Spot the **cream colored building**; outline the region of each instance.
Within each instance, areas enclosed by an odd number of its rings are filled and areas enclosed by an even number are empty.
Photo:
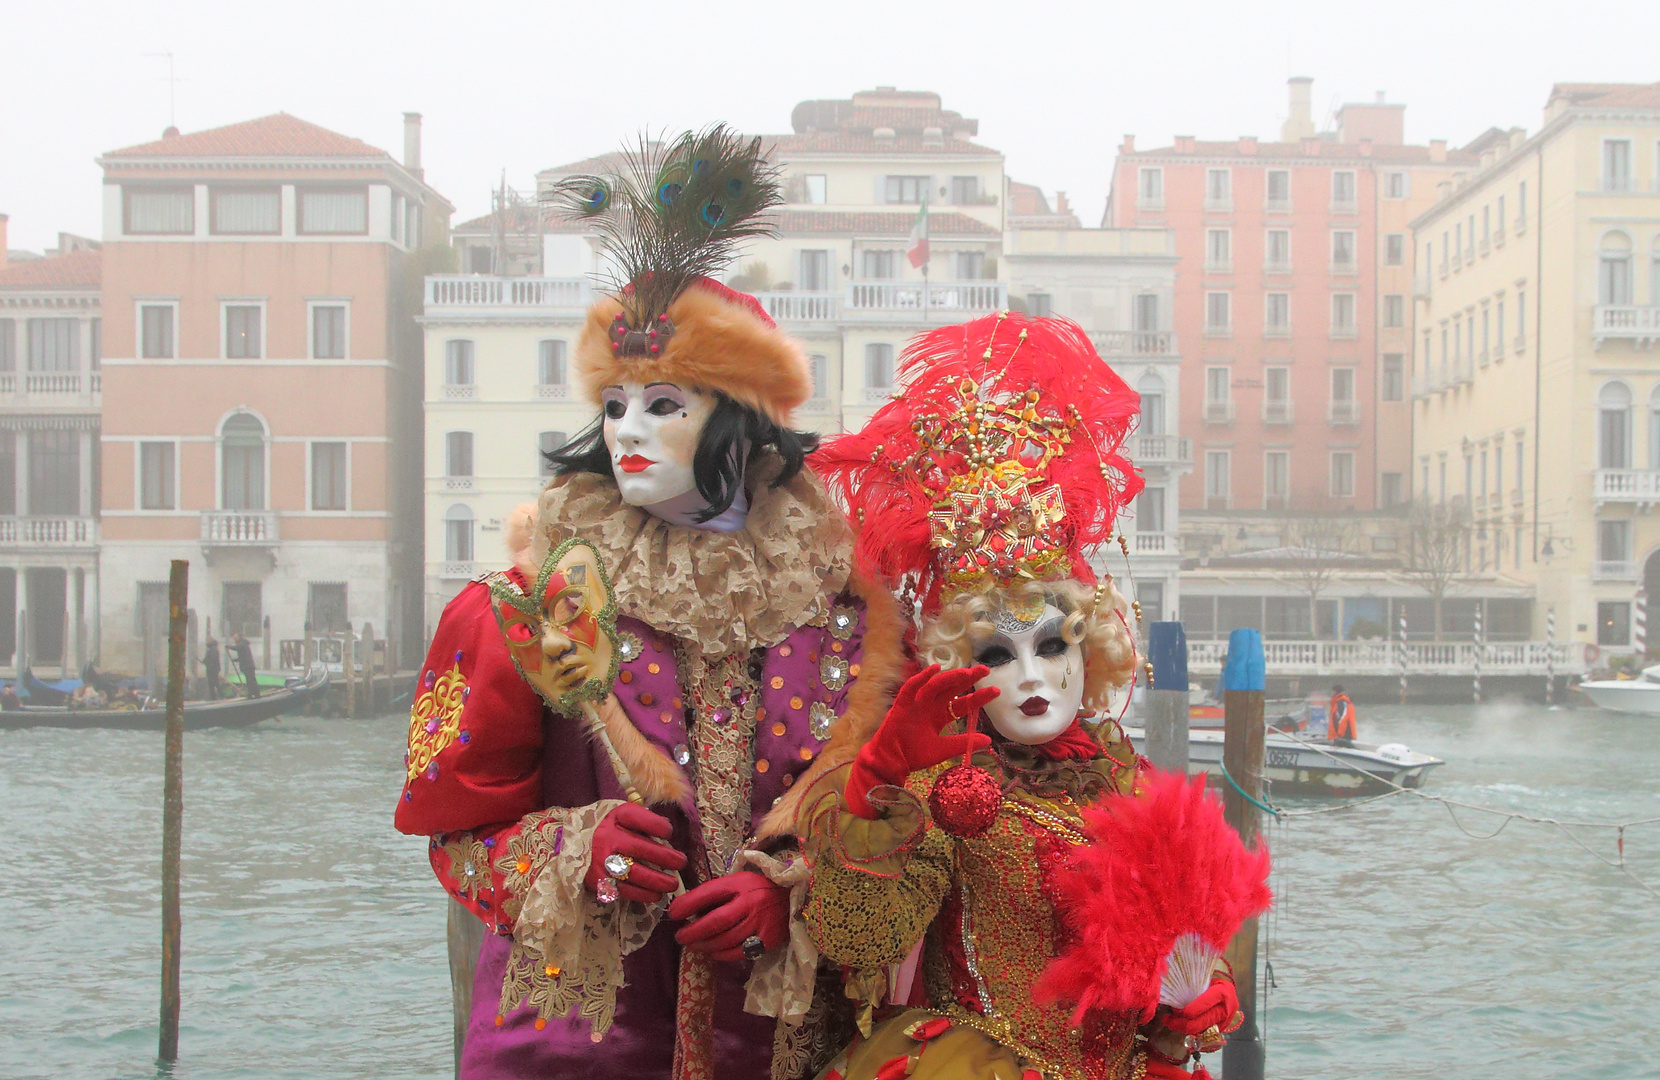
[[[1634,605],[1646,578],[1651,594],[1660,584],[1660,384],[1660,93],[1660,85],[1557,84],[1548,99],[1541,131],[1526,140],[1519,131],[1489,141],[1477,170],[1449,184],[1438,204],[1412,222],[1419,267],[1414,430],[1415,486],[1420,497],[1468,504],[1473,522],[1471,569],[1496,571],[1530,585],[1535,592],[1534,637],[1543,637],[1547,613],[1555,611],[1557,636],[1624,651],[1633,644]]]

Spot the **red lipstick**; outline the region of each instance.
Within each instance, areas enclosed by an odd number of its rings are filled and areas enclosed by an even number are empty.
[[[1043,714],[1048,711],[1050,704],[1048,700],[1039,696],[1033,696],[1025,700],[1019,707],[1021,712],[1029,717],[1035,717]]]
[[[637,473],[642,472],[657,462],[639,455],[626,455],[618,459],[617,466],[627,473]]]

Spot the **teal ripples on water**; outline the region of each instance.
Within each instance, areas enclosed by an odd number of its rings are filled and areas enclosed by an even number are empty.
[[[1272,827],[1280,902],[1266,939],[1278,982],[1267,1011],[1268,1077],[1288,1080],[1501,1076],[1508,1080],[1660,1076],[1642,1049],[1660,1022],[1660,903],[1549,830],[1516,822],[1491,841],[1464,837],[1439,806],[1403,798]],[[450,1022],[442,896],[429,875],[423,841],[394,834],[389,819],[400,777],[404,720],[283,720],[248,731],[187,734],[184,849],[183,1022],[178,1080],[247,1078],[440,1080],[451,1073]],[[154,1077],[159,939],[160,735],[38,731],[1,733],[0,809],[11,845],[0,885],[0,1077],[123,1080]],[[1561,816],[1609,819],[1660,815],[1660,722],[1595,713],[1494,708],[1361,711],[1366,739],[1398,740],[1448,758],[1428,789],[1469,801]],[[1660,827],[1627,836],[1633,869],[1660,886]],[[1491,832],[1494,819],[1464,814],[1472,832]],[[1587,833],[1586,840],[1611,855],[1611,838]]]

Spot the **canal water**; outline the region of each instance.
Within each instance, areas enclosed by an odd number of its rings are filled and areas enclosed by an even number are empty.
[[[1487,841],[1465,836],[1440,806],[1402,796],[1346,812],[1295,819],[1269,827],[1279,901],[1264,930],[1276,983],[1265,1010],[1269,1078],[1632,1077],[1660,1076],[1652,1035],[1660,1022],[1660,902],[1552,830],[1516,821]],[[187,736],[183,876],[183,1015],[178,1080],[449,1077],[451,1035],[442,896],[427,871],[424,842],[391,831],[405,719],[355,721],[305,718]],[[0,814],[9,847],[0,878],[0,1077],[105,1080],[154,1077],[159,941],[160,735],[36,730],[0,733]],[[1363,738],[1402,742],[1447,758],[1428,790],[1487,806],[1605,821],[1660,815],[1660,723],[1597,713],[1502,707],[1361,711]],[[1660,828],[1648,826],[1627,835],[1632,870],[1660,888]],[[1476,835],[1493,831],[1499,819],[1461,812],[1461,823]],[[1600,855],[1614,856],[1611,833],[1581,834]]]

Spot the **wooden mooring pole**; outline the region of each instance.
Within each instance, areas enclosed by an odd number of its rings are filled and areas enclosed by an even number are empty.
[[[172,560],[169,587],[169,644],[164,747],[164,803],[162,857],[162,960],[158,1059],[168,1065],[177,1060],[180,1010],[180,861],[182,838],[182,746],[188,582],[188,561]]]
[[[1223,767],[1227,775],[1223,782],[1225,816],[1248,848],[1256,848],[1259,829],[1259,810],[1251,800],[1260,800],[1265,750],[1264,704],[1265,660],[1260,633],[1251,629],[1235,629],[1231,634],[1223,675],[1225,719]],[[1252,918],[1243,925],[1227,950],[1244,1019],[1241,1026],[1229,1036],[1223,1051],[1223,1076],[1228,1080],[1263,1080],[1265,1058],[1257,1015],[1257,969],[1258,919]]]
[[[1145,751],[1149,760],[1158,768],[1181,775],[1187,775],[1189,763],[1189,687],[1187,669],[1187,647],[1183,625],[1173,620],[1151,623],[1148,646],[1149,659],[1153,666],[1152,682],[1145,694]]]

